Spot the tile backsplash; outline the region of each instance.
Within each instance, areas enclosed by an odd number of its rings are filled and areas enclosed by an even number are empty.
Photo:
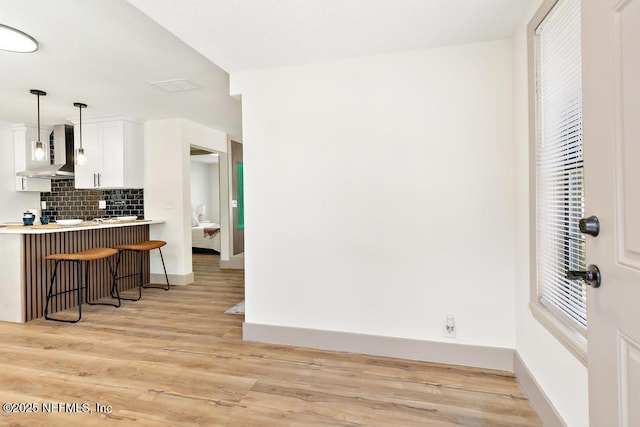
[[[41,193],[40,200],[46,202],[47,208],[42,210],[42,215],[48,215],[51,220],[79,218],[85,220],[89,220],[100,217],[110,217],[136,215],[140,219],[144,218],[144,198],[143,189],[119,189],[109,190],[75,189],[75,179],[68,179],[51,180],[51,191]],[[106,201],[106,209],[98,209],[100,199]]]

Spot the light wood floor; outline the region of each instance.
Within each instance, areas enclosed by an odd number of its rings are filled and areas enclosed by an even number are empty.
[[[124,302],[123,307],[87,306],[82,321],[77,324],[62,324],[39,319],[23,325],[0,322],[0,401],[32,404],[10,409],[38,409],[38,414],[0,412],[0,425],[27,426],[90,426],[94,425],[179,426],[454,426],[538,426],[542,424],[509,373],[403,360],[243,342],[241,338],[242,316],[224,315],[224,311],[243,299],[243,272],[217,269],[218,257],[210,255],[194,255],[195,284],[164,290],[145,290],[141,302]],[[96,403],[112,406],[111,413],[96,413]],[[79,410],[89,408],[94,413],[69,413],[76,402]],[[58,413],[43,413],[43,409],[58,409]]]

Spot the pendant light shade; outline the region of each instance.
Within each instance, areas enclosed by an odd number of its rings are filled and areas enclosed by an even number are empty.
[[[75,155],[75,163],[78,165],[83,165],[86,160],[85,153],[82,144],[82,109],[87,107],[87,105],[83,103],[75,102],[74,106],[79,108],[79,146],[76,150]]]
[[[39,100],[40,96],[46,96],[46,92],[36,89],[31,89],[29,92],[37,96],[37,140],[32,143],[32,160],[43,161],[46,157],[46,145],[41,141],[40,136],[40,105]]]
[[[35,142],[34,151],[34,156],[36,160],[44,160],[45,156],[45,150],[44,143],[41,141],[37,141]]]

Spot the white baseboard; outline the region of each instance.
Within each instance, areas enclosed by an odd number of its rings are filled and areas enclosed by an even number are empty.
[[[190,273],[185,275],[172,274],[168,274],[168,277],[170,285],[186,285],[190,284],[194,282],[194,273]],[[157,284],[161,285],[166,284],[166,279],[164,273],[150,273],[150,283]]]
[[[328,350],[357,353],[414,360],[460,365],[513,372],[514,366],[514,350],[509,348],[478,346],[452,343],[427,341],[353,333],[259,324],[244,322],[243,327],[243,340],[306,347]]]
[[[530,403],[541,419],[545,427],[566,427],[566,424],[544,392],[520,357],[517,351],[514,351],[514,373],[522,390],[529,400]]]
[[[432,362],[508,371],[514,373],[522,390],[541,419],[545,427],[566,427],[566,424],[549,399],[515,350],[507,348],[469,345],[443,342],[425,341],[401,338],[342,332],[251,323],[245,322],[243,326],[243,340],[313,348],[326,350],[348,352]]]
[[[220,268],[223,269],[244,269],[244,254],[238,254],[240,255],[236,255],[232,256],[229,260],[220,260]]]

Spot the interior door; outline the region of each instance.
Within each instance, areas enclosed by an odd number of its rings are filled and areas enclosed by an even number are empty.
[[[640,426],[640,57],[638,46],[640,39],[640,0],[590,0],[582,2],[583,63],[583,112],[585,183],[585,202],[588,215],[595,215],[600,219],[601,229],[599,236],[587,238],[587,262],[598,266],[602,274],[601,287],[588,290],[588,354],[590,427],[609,426]]]
[[[235,141],[231,141],[232,189],[232,216],[233,224],[232,233],[233,237],[232,244],[232,254],[236,255],[244,252],[244,197],[243,148],[242,144]]]

